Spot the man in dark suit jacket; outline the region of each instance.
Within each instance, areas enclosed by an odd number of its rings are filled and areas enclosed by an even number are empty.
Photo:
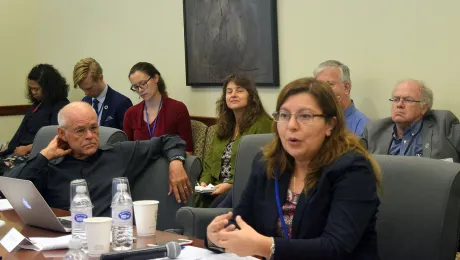
[[[78,87],[84,91],[86,96],[81,100],[88,103],[95,109],[98,118],[99,125],[123,130],[123,121],[126,110],[133,105],[130,99],[111,88],[104,81],[100,64],[92,58],[86,58],[81,60],[75,65],[73,73],[74,87]]]
[[[392,104],[392,117],[374,121],[368,123],[363,133],[363,137],[368,141],[368,150],[372,153],[407,156],[421,156],[429,158],[444,159],[451,159],[455,162],[460,162],[460,124],[458,119],[452,112],[443,110],[431,110],[433,99],[432,91],[421,82],[414,80],[406,80],[399,83],[393,91]]]

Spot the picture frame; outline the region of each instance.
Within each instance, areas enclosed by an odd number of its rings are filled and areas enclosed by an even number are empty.
[[[279,74],[278,34],[277,23],[277,0],[183,0],[184,27],[186,82],[187,86],[198,87],[212,86],[211,87],[221,86],[224,79],[231,74],[244,74],[253,80],[257,86],[279,87]]]

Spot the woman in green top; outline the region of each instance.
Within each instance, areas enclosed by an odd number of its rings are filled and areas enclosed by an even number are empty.
[[[200,185],[204,187],[210,184],[215,186],[214,192],[207,194],[199,194],[195,199],[197,207],[216,207],[220,201],[224,199],[227,193],[231,188],[233,183],[235,160],[238,145],[242,136],[247,135],[272,132],[272,118],[268,115],[263,106],[254,83],[245,76],[231,74],[224,82],[221,98],[217,102],[217,130],[210,149],[206,154],[204,162],[204,169],[200,179]]]

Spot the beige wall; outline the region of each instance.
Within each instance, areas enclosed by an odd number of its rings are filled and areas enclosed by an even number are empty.
[[[278,18],[281,85],[283,85],[296,78],[310,75],[317,64],[326,59],[339,59],[351,68],[353,84],[352,96],[357,106],[372,118],[389,116],[389,98],[393,85],[397,80],[410,77],[424,80],[435,92],[434,106],[438,109],[449,109],[460,116],[460,107],[456,105],[460,92],[456,87],[457,60],[460,55],[460,34],[458,34],[460,1],[408,0],[369,1],[365,0],[343,1],[336,0],[328,1],[278,0]],[[134,1],[116,0],[86,0],[74,1],[48,0],[26,1],[36,3],[33,19],[20,20],[24,17],[18,7],[17,0],[2,0],[17,8],[7,14],[8,17],[18,17],[18,28],[7,28],[12,32],[24,30],[25,35],[34,35],[28,42],[21,44],[8,44],[7,57],[14,58],[11,53],[26,53],[14,68],[15,77],[7,80],[8,85],[23,86],[23,71],[30,69],[30,61],[53,63],[71,81],[72,66],[81,58],[91,55],[103,65],[106,82],[119,91],[129,96],[137,104],[138,98],[129,91],[128,73],[131,66],[138,61],[149,61],[156,65],[165,78],[170,96],[184,102],[192,115],[213,116],[215,111],[215,102],[220,93],[220,89],[193,89],[185,85],[185,78],[182,0],[138,0]],[[268,111],[273,112],[279,88],[258,90]],[[81,91],[71,89],[71,99],[76,100],[82,97]],[[3,83],[0,87],[2,92],[6,91],[5,79],[0,77]]]
[[[29,71],[35,62],[35,52],[34,48],[36,37],[36,29],[33,22],[35,17],[34,11],[36,3],[35,1],[17,0],[1,0],[0,3],[0,98],[0,106],[10,105],[27,104],[27,99],[25,98],[26,76]],[[10,117],[0,117],[0,143],[3,143],[10,139],[22,120],[22,116],[12,116]]]

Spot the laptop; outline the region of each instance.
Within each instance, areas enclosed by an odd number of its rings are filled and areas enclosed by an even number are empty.
[[[5,177],[0,177],[0,190],[16,212],[23,222],[25,224],[61,232],[71,232],[71,217],[56,217],[56,216],[35,186],[32,181]]]

